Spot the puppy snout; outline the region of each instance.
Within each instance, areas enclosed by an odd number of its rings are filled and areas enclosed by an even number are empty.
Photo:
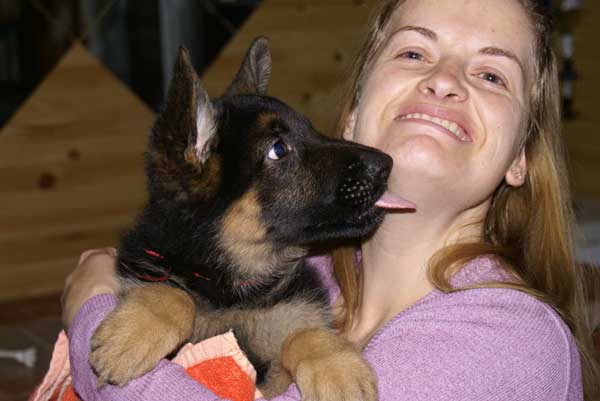
[[[345,205],[352,207],[365,207],[373,202],[373,184],[366,178],[357,177],[349,176],[351,177],[346,177],[339,189],[338,193],[338,197]]]
[[[390,173],[393,161],[390,156],[380,152],[370,150],[361,153],[360,157],[355,161],[348,165],[339,187],[338,194],[338,199],[343,203],[350,207],[357,208],[355,207],[366,208],[371,207],[380,195],[385,186]]]
[[[377,151],[373,150],[364,153],[361,158],[366,167],[366,172],[371,178],[377,182],[382,183],[386,182],[390,174],[393,163],[393,159],[388,155],[382,152]]]

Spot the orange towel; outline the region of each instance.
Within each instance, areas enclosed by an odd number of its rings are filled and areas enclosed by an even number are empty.
[[[240,349],[232,331],[209,339],[196,344],[186,344],[172,361],[183,366],[192,377],[219,396],[234,401],[251,401],[262,396],[259,390],[255,388],[256,373],[253,367]],[[42,382],[30,397],[29,401],[75,401],[79,400],[71,384],[70,367],[68,349],[68,338],[63,330],[59,335],[54,348],[49,369]]]

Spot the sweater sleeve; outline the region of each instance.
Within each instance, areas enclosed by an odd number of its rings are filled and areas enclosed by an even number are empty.
[[[123,387],[108,385],[97,388],[96,384],[97,378],[88,363],[91,338],[99,324],[116,307],[116,299],[110,295],[98,295],[87,301],[78,312],[69,330],[69,350],[73,384],[76,391],[84,401],[182,401],[212,401],[221,400],[216,395],[190,377],[182,367],[167,360],[162,360],[154,370],[137,379],[133,380]],[[301,399],[300,395],[295,385],[291,385],[285,393],[273,399],[277,401],[297,401]]]
[[[365,350],[365,356],[377,373],[380,401],[458,400],[465,401],[578,401],[582,400],[581,370],[577,348],[567,327],[551,308],[527,295],[514,290],[496,289],[481,289],[449,294],[438,294],[437,298],[406,311],[393,320],[373,338]]]

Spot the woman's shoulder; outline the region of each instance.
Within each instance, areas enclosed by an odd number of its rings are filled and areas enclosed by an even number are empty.
[[[439,331],[446,336],[463,336],[477,340],[487,341],[494,339],[497,351],[504,347],[507,351],[526,347],[534,353],[544,349],[545,353],[569,352],[576,348],[570,329],[552,307],[526,292],[512,288],[499,287],[483,287],[467,288],[473,285],[498,282],[510,282],[511,277],[492,261],[482,258],[470,262],[450,280],[456,291],[446,293],[436,290],[392,320],[386,330],[392,332],[413,323],[422,328],[451,329]]]
[[[390,333],[399,330],[403,331],[413,324],[422,328],[441,329],[439,334],[457,336],[463,334],[468,337],[487,339],[496,338],[498,346],[504,345],[528,345],[534,348],[546,348],[550,350],[569,349],[574,344],[570,329],[551,306],[524,292],[510,288],[472,288],[449,293],[443,293],[437,290],[394,318],[383,330]],[[473,336],[481,333],[481,337]]]
[[[442,370],[450,378],[461,380],[460,375],[468,375],[471,384],[467,390],[513,388],[517,393],[530,394],[532,398],[523,397],[518,399],[542,400],[547,395],[559,399],[577,399],[581,391],[581,370],[578,350],[569,328],[550,306],[530,295],[518,290],[507,288],[475,288],[445,293],[436,290],[420,302],[398,315],[373,338],[366,351],[374,365],[384,366],[390,363],[404,365],[408,372],[414,370],[430,372],[433,377]],[[502,273],[490,270],[487,274],[470,276],[480,279],[486,276],[499,278]],[[557,398],[556,394],[564,394],[564,398]]]

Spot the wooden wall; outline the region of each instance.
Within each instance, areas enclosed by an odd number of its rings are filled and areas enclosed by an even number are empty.
[[[271,95],[280,97],[312,119],[315,126],[322,130],[330,129],[338,107],[338,101],[344,76],[349,69],[363,34],[363,28],[366,24],[374,4],[374,0],[264,0],[258,11],[254,13],[226,47],[203,78],[208,92],[213,96],[219,95],[229,83],[246,51],[247,47],[256,36],[264,35],[270,38],[273,63],[273,68],[269,90]]]
[[[119,232],[129,224],[145,197],[142,157],[148,130],[153,120],[153,113],[104,67],[81,45],[75,44],[47,78],[6,125],[0,134],[0,257],[0,300],[37,295],[60,291],[66,274],[75,266],[78,255],[86,248],[115,244]]]
[[[66,274],[73,268],[80,252],[87,248],[115,244],[119,234],[130,223],[145,199],[141,156],[154,114],[80,45],[76,45],[0,133],[0,288],[0,300],[31,296],[60,291]],[[259,34],[271,37],[273,71],[269,94],[281,97],[313,120],[316,127],[322,130],[330,129],[338,104],[339,88],[362,36],[373,0],[264,0],[261,6],[232,40],[203,78],[206,88],[213,97],[219,95],[230,81],[252,39]],[[600,58],[594,50],[594,38],[599,34],[600,2],[585,2],[587,8],[578,32],[577,59],[583,77],[578,87],[577,102],[580,118],[567,126],[570,150],[574,158],[576,191],[582,195],[600,198],[600,136],[595,133],[596,126],[600,125],[600,79],[594,74],[600,67]]]
[[[565,131],[570,154],[573,183],[573,187],[577,196],[581,198],[590,198],[600,201],[600,57],[598,39],[600,35],[600,1],[585,1],[575,33],[576,61],[577,68],[581,76],[577,83],[575,99],[575,109],[577,113],[577,118],[565,124]]]

